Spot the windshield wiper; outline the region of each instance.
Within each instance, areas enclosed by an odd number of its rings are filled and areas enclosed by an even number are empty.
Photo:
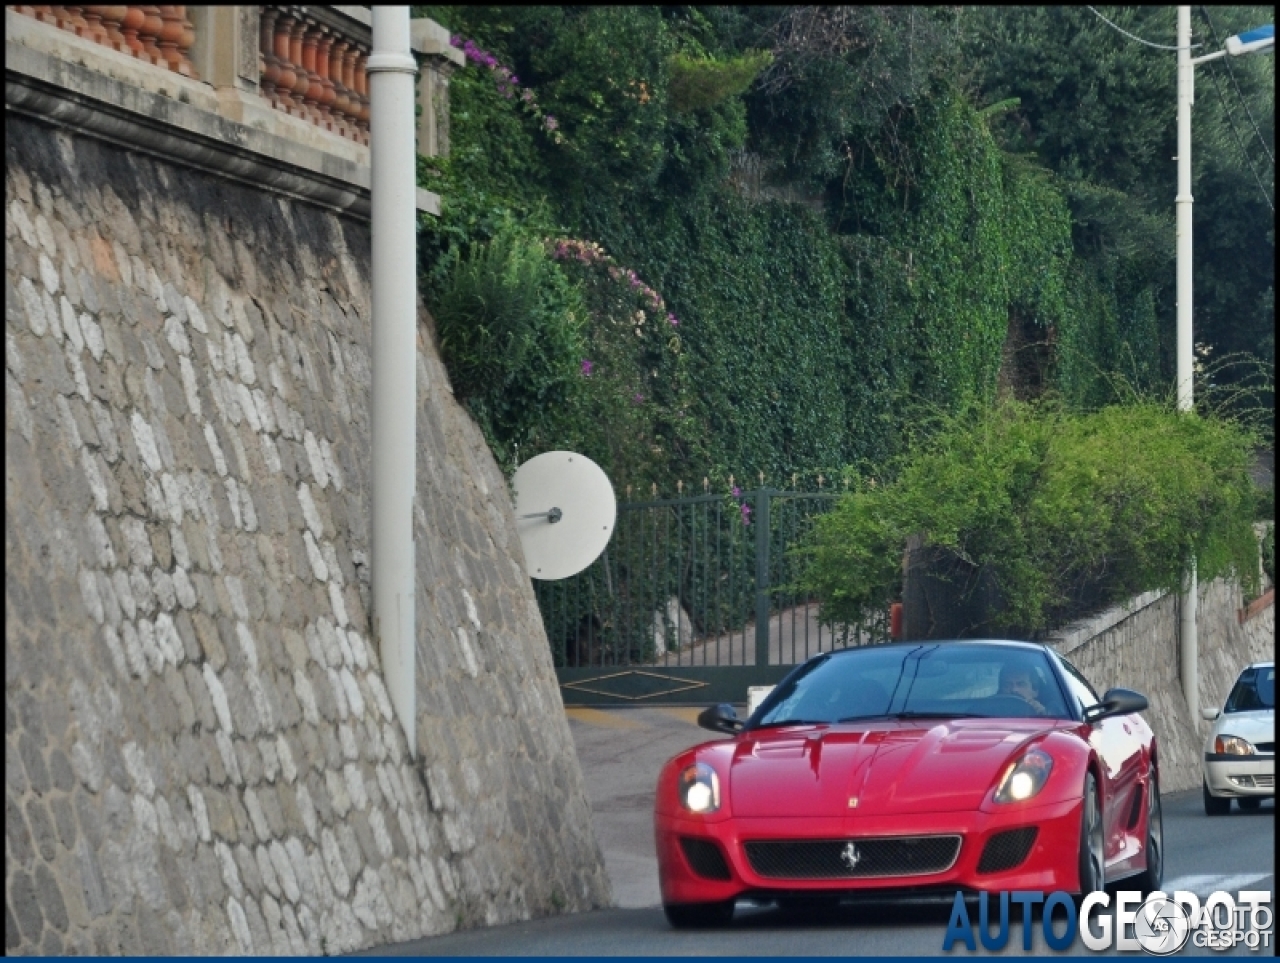
[[[923,719],[949,719],[972,718],[987,718],[983,714],[959,712],[919,711],[904,711],[890,714],[885,717],[898,720]]]
[[[751,727],[754,729],[788,726],[811,725],[831,725],[830,720],[815,720],[793,719],[764,722]]]

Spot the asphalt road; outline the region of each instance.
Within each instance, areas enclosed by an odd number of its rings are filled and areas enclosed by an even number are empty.
[[[463,932],[373,950],[378,955],[458,956],[463,955],[549,956],[720,955],[755,956],[850,955],[940,955],[951,910],[950,903],[927,905],[846,904],[822,915],[787,914],[772,906],[740,902],[733,922],[725,929],[697,932],[671,930],[661,911],[652,838],[652,792],[660,764],[680,749],[715,737],[694,725],[696,710],[651,708],[612,711],[569,710],[570,719],[617,908]],[[1166,892],[1186,888],[1204,897],[1216,890],[1237,891],[1243,889],[1275,891],[1274,839],[1275,803],[1267,802],[1256,814],[1233,810],[1229,816],[1210,819],[1203,814],[1199,791],[1165,795]],[[991,954],[977,941],[975,954],[957,942],[953,955],[1024,955],[1022,925],[1014,923],[1003,953]],[[1045,944],[1038,916],[1033,925],[1032,954],[1057,955]],[[1188,943],[1183,953],[1206,954]],[[1071,952],[1089,952],[1077,941]],[[978,911],[970,907],[976,933]],[[1250,953],[1241,945],[1235,954]]]

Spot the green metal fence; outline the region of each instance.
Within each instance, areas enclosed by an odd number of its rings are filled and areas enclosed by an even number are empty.
[[[533,582],[566,704],[742,702],[748,686],[775,684],[790,668],[820,651],[887,639],[887,617],[869,625],[821,625],[816,601],[794,590],[799,561],[792,550],[802,541],[815,516],[831,508],[838,493],[781,491],[763,487],[736,495],[706,495],[620,504],[612,540],[600,558],[577,577],[554,582]]]

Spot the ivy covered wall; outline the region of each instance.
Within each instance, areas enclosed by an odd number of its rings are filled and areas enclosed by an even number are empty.
[[[576,448],[601,463],[620,488],[648,489],[764,475],[773,485],[854,464],[871,473],[900,451],[927,413],[994,399],[1000,388],[1023,396],[1050,391],[1084,408],[1109,401],[1116,374],[1140,388],[1158,387],[1170,374],[1168,259],[1143,244],[1157,229],[1131,174],[1165,146],[1157,132],[1131,146],[1143,156],[1081,173],[1052,141],[1025,137],[1027,118],[1066,125],[1054,92],[1031,88],[1036,104],[1020,101],[1007,58],[959,56],[957,39],[973,44],[1010,26],[954,8],[429,7],[425,11],[451,28],[469,63],[451,85],[453,155],[422,166],[422,180],[446,197],[444,216],[422,235],[422,271],[453,380],[476,358],[487,357],[488,373],[461,392],[508,468],[545,449]],[[1019,42],[1062,43],[1062,22],[1020,22]],[[513,307],[499,323],[491,311],[503,291]],[[1127,206],[1137,211],[1129,224],[1114,213]]]

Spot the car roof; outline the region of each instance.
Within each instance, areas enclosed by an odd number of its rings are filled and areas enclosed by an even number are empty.
[[[1018,648],[1033,651],[1043,652],[1054,651],[1044,643],[1007,639],[983,639],[938,639],[901,641],[848,647],[819,654],[824,655],[834,655],[870,649],[916,647],[924,645],[949,645],[982,646],[986,645]]]

